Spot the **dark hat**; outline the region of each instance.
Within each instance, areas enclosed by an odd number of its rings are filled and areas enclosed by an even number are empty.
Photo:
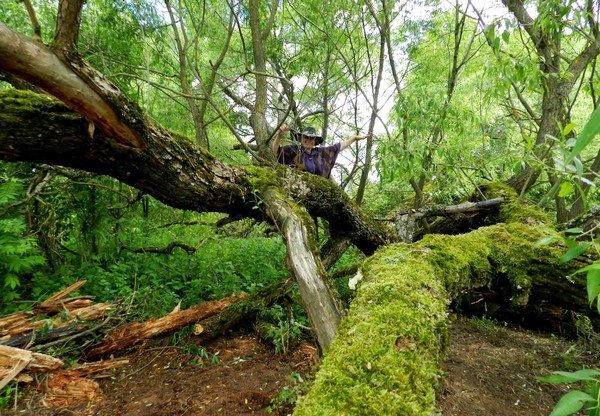
[[[313,127],[306,127],[301,131],[303,132],[291,132],[291,135],[295,141],[301,141],[302,136],[312,137],[315,138],[315,142],[318,146],[319,145],[323,143],[323,137],[322,137],[316,133],[316,129]]]

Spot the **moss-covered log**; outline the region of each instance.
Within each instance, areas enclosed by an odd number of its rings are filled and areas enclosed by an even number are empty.
[[[511,196],[506,206],[499,210],[496,218],[507,222],[480,228],[470,233],[456,236],[429,235],[419,242],[411,245],[394,244],[381,249],[362,264],[361,271],[363,277],[347,316],[341,323],[336,337],[319,368],[313,387],[297,406],[295,415],[434,415],[435,395],[442,376],[439,365],[448,339],[446,331],[448,308],[451,303],[475,288],[493,287],[500,279],[505,287],[506,302],[513,308],[524,307],[538,288],[535,283],[536,276],[550,275],[570,286],[576,286],[585,297],[584,282],[570,283],[566,277],[578,264],[559,265],[558,260],[563,251],[561,246],[535,244],[542,238],[555,232],[546,225],[547,218],[534,208],[521,206],[508,189],[498,187],[495,191]]]

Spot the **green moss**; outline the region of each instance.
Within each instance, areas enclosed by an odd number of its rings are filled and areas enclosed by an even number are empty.
[[[10,121],[11,116],[16,110],[19,115],[15,122],[20,121],[24,112],[33,119],[42,121],[45,117],[39,117],[38,114],[55,113],[61,113],[63,117],[65,113],[72,113],[72,119],[80,119],[81,117],[68,108],[66,105],[54,98],[44,95],[35,93],[30,91],[13,89],[8,89],[4,90],[0,90],[0,113],[2,117]]]
[[[529,205],[520,200],[518,195],[514,189],[503,183],[488,183],[481,186],[479,190],[484,194],[487,199],[503,197],[504,201],[500,205],[498,214],[495,219],[496,222],[504,222],[508,223],[515,222],[519,222],[526,223],[530,225],[547,225],[552,224],[551,219],[538,207]]]
[[[448,303],[469,287],[490,285],[498,275],[506,276],[514,303],[521,303],[528,298],[532,272],[536,266],[532,261],[556,264],[560,251],[553,247],[534,244],[547,233],[545,226],[528,226],[529,218],[526,223],[514,222],[483,227],[468,234],[457,236],[429,235],[420,242],[409,245],[390,245],[378,250],[376,254],[365,261],[362,267],[363,280],[350,307],[349,313],[340,326],[337,336],[323,360],[312,389],[299,403],[295,415],[363,415],[367,414],[428,415],[435,414],[435,396],[441,376],[439,364],[447,342],[446,309]]]
[[[271,169],[259,166],[250,165],[250,166],[239,167],[248,173],[246,177],[249,187],[255,192],[262,192],[266,187],[271,186],[279,186],[279,175]]]

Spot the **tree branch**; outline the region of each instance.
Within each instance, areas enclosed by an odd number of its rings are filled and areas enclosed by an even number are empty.
[[[77,43],[81,21],[81,14],[84,2],[84,0],[60,0],[57,16],[57,19],[54,43],[58,48],[69,51],[75,51],[77,47]]]

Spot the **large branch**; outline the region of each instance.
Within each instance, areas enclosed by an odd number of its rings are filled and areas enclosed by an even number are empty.
[[[303,208],[280,196],[274,188],[268,188],[262,195],[267,206],[267,211],[281,230],[288,249],[287,260],[288,265],[298,284],[305,308],[321,349],[326,351],[334,338],[343,315],[343,308],[331,281],[316,254],[315,230],[312,226],[312,220],[308,214]]]
[[[134,123],[138,117],[132,110],[135,106],[123,111],[127,100],[110,84],[99,74],[80,61],[76,63],[78,69],[74,69],[75,62],[64,63],[56,52],[40,43],[11,30],[4,23],[0,21],[0,69],[31,83],[43,89],[67,104],[93,123],[107,135],[116,139],[123,144],[136,147],[141,145],[138,131],[129,124]],[[118,100],[124,99],[123,106],[116,106],[110,102],[109,98]],[[95,78],[94,82],[89,81],[90,76]]]
[[[143,150],[121,144],[97,131],[91,140],[88,135],[88,122],[68,108],[48,97],[24,91],[7,90],[0,92],[0,159],[8,161],[24,161],[67,166],[111,176],[147,193],[173,207],[201,212],[221,212],[233,215],[265,219],[260,202],[255,195],[263,184],[279,186],[291,198],[307,207],[310,212],[328,220],[334,233],[341,237],[349,238],[356,246],[367,254],[373,253],[376,248],[389,242],[391,238],[384,228],[367,218],[342,190],[329,181],[282,166],[271,169],[234,167],[221,162],[189,141],[175,139],[166,131],[147,119],[141,130],[148,133],[140,136],[144,142]]]

